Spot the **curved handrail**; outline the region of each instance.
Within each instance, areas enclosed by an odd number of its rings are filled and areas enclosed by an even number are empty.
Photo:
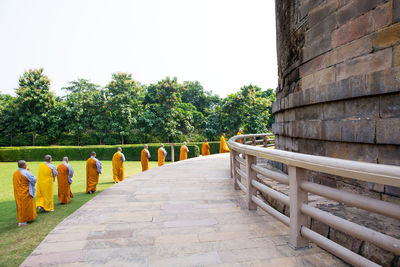
[[[245,145],[237,142],[238,139],[257,137],[270,136],[266,134],[251,134],[247,135],[241,135],[230,138],[227,145],[232,149],[238,152],[252,155],[258,157],[280,162],[289,165],[302,168],[351,178],[364,181],[400,187],[400,167],[398,166],[370,163],[319,156],[305,154],[274,149]]]

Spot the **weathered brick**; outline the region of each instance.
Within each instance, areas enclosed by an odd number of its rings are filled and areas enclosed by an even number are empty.
[[[325,0],[303,0],[305,1],[301,1],[301,5],[300,5],[298,10],[300,19],[302,19],[313,9],[322,3]]]
[[[304,64],[299,67],[300,73],[300,77],[303,77],[313,73],[326,67],[328,62],[328,54],[324,54],[322,55],[317,57]]]
[[[375,94],[379,94],[396,92],[400,90],[400,66],[396,66],[398,67],[390,68],[385,70],[372,73],[367,75],[366,82],[366,87],[367,93],[371,95]],[[386,48],[389,49],[391,48]]]
[[[380,109],[379,114],[381,118],[391,118],[395,117],[400,118],[400,93],[395,93],[397,94],[393,94],[385,95],[381,96],[379,102]]]
[[[283,132],[283,124],[281,123],[275,123],[273,124],[272,125],[272,130],[273,134],[277,135],[281,135]]]
[[[400,197],[400,187],[389,186],[385,186],[385,193],[392,196]]]
[[[339,101],[335,102],[331,102],[325,103],[323,105],[323,119],[325,120],[329,120],[345,118],[346,117],[345,110],[345,102],[343,101]]]
[[[399,23],[392,25],[383,29],[382,30],[377,32],[373,35],[372,42],[373,48],[376,50],[386,48],[390,46],[393,46],[400,43],[400,23]]]
[[[322,130],[321,137],[323,140],[336,141],[341,141],[341,122],[339,121],[334,120],[330,120],[328,121],[323,121],[322,124]]]
[[[310,106],[302,107],[295,110],[295,120],[318,120],[323,118],[322,110],[322,106],[320,105],[312,105]]]
[[[321,18],[326,18],[331,14],[336,11],[337,7],[338,9],[339,4],[338,0],[329,0],[324,3],[320,4],[320,5],[309,12],[308,17],[308,26],[311,27],[316,24],[321,22]]]
[[[318,86],[327,84],[331,83],[335,81],[335,69],[334,67],[330,67],[318,71],[314,73],[302,78],[302,88],[305,89],[313,87],[318,87]]]
[[[336,47],[340,46],[349,42],[360,38],[374,31],[378,30],[391,23],[391,8],[390,3],[386,3],[358,17],[348,21],[337,29],[333,31],[332,36],[332,46]]]
[[[320,86],[317,88],[315,88],[316,102],[318,102],[319,103],[328,101],[329,90],[329,86],[327,85],[323,85],[325,86]]]
[[[378,162],[381,164],[395,165],[399,166],[400,164],[400,156],[399,158],[400,152],[400,146],[398,145],[379,145],[378,147],[377,145],[378,153]]]
[[[332,51],[329,56],[329,60],[328,65],[334,65],[353,58],[358,57],[362,55],[370,53],[372,50],[372,43],[371,36],[367,36],[360,39],[354,41],[346,45],[337,48],[333,50]]]
[[[374,163],[377,163],[378,157],[378,149],[376,145],[370,144],[345,143],[343,142],[326,142],[325,145],[326,156],[344,159]],[[362,153],[359,152],[362,151]]]
[[[298,150],[302,153],[310,154],[320,156],[324,156],[325,154],[325,141],[309,139],[298,138],[300,139],[297,139],[298,143]]]
[[[377,121],[376,132],[376,142],[379,144],[395,144],[400,145],[400,118],[386,118],[384,119],[380,119]]]
[[[326,33],[326,34],[321,37],[321,38],[316,40],[312,43],[311,44],[307,44],[303,49],[303,61],[305,62],[324,53],[325,53],[330,50],[332,46],[331,42],[332,38],[330,33]]]
[[[344,112],[348,118],[354,119],[359,118],[378,118],[379,116],[379,101],[376,101],[376,98],[366,97],[362,97],[364,98],[358,98],[345,101],[344,100],[345,106]]]
[[[392,10],[393,18],[393,23],[395,23],[400,22],[400,0],[393,0],[393,12]]]
[[[339,25],[341,25],[345,23],[351,19],[359,16],[374,8],[378,5],[386,1],[387,0],[353,0],[349,2],[349,4],[339,9],[337,13],[338,21]]]
[[[347,78],[351,76],[363,74],[381,70],[387,69],[391,67],[392,59],[392,51],[391,47],[386,49],[382,50],[375,53],[359,57],[352,60],[346,61],[336,66],[336,80],[341,80]]]
[[[375,135],[376,119],[348,119],[342,121],[342,141],[345,142],[364,143],[368,143],[372,144],[375,143]]]
[[[400,45],[396,45],[398,46],[393,47],[393,67],[400,66]]]
[[[319,37],[324,35],[324,34],[332,32],[336,27],[337,24],[336,19],[336,14],[332,14],[326,17],[320,17],[319,19],[319,23],[310,28],[305,34],[305,43],[310,43],[314,40],[319,38]]]
[[[366,91],[366,79],[365,75],[359,75],[357,76],[353,76],[349,78],[349,84],[351,91],[352,97],[356,97],[364,95]]]

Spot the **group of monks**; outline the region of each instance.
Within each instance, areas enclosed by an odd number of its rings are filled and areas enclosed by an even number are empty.
[[[51,163],[52,159],[51,155],[45,155],[43,163],[39,165],[38,175],[37,178],[32,174],[27,166],[26,161],[22,160],[18,161],[18,168],[13,175],[13,183],[17,212],[18,226],[23,226],[37,217],[36,208],[40,211],[46,212],[50,212],[54,211],[53,195],[53,185],[57,176],[58,188],[58,201],[62,204],[68,204],[73,196],[71,189],[72,179],[74,172],[73,168],[69,165],[68,157],[64,157],[62,162],[57,168]],[[90,157],[86,163],[86,193],[91,194],[96,193],[96,188],[99,180],[99,176],[102,172],[102,164],[96,157],[96,153],[92,151]],[[126,160],[121,147],[118,147],[116,153],[112,156],[113,176],[114,184],[124,180],[124,166],[123,162]],[[149,170],[149,160],[151,156],[146,143],[141,153],[141,159],[142,171]],[[158,166],[164,165],[167,154],[163,143],[158,150]],[[230,152],[225,139],[225,133],[223,133],[220,140],[220,153],[226,153]],[[189,152],[186,142],[184,142],[180,149],[180,160],[186,160]],[[201,154],[204,156],[210,155],[210,146],[205,139],[202,145]],[[36,205],[33,201],[36,193]],[[243,133],[240,129],[238,135]]]

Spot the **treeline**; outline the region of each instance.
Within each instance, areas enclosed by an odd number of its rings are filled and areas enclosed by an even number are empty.
[[[155,84],[145,85],[133,79],[130,73],[114,73],[109,83],[104,87],[92,83],[84,78],[69,82],[67,86],[62,88],[66,93],[63,97],[55,96],[50,90],[50,80],[43,72],[43,68],[25,72],[19,79],[19,87],[15,90],[16,96],[0,94],[0,146],[57,145],[133,144],[140,143],[194,141],[201,141],[205,138],[217,141],[222,131],[232,136],[239,128],[243,128],[245,133],[264,132],[272,126],[271,103],[276,100],[272,88],[265,91],[254,85],[243,86],[238,92],[222,98],[205,89],[198,81],[186,81],[179,83],[176,77],[163,79]]]

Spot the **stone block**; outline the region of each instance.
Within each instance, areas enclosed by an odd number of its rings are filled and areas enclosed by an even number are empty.
[[[343,101],[339,101],[335,102],[331,102],[325,103],[323,105],[323,119],[325,120],[329,120],[345,118],[346,117],[345,110],[345,102]]]
[[[356,58],[348,61],[346,61],[340,64],[336,65],[336,80],[341,80],[355,75],[359,75],[378,71],[391,68],[392,60],[392,51],[391,47],[386,49],[382,50],[375,53],[362,56]]]
[[[364,75],[356,75],[358,76],[353,76],[349,78],[349,84],[351,92],[352,97],[356,97],[365,95],[366,91],[366,76]]]
[[[327,33],[320,38],[316,40],[312,43],[311,44],[307,44],[303,49],[303,61],[305,62],[311,59],[327,52],[331,49],[332,46],[331,42],[332,38],[330,33]]]
[[[351,236],[347,234],[333,228],[332,229],[331,227],[329,236],[331,240],[354,252],[358,254],[360,247],[362,243],[362,241]]]
[[[372,144],[375,143],[375,135],[376,119],[348,119],[343,121],[342,122],[342,142],[368,143]]]
[[[335,80],[335,69],[334,67],[330,67],[318,71],[302,78],[302,86],[303,90],[309,88],[316,87],[334,82]]]
[[[321,19],[326,18],[331,14],[338,8],[339,4],[340,3],[336,0],[328,0],[320,5],[309,12],[308,17],[308,26],[310,27],[321,22]]]
[[[301,0],[301,5],[300,5],[298,10],[299,14],[299,18],[302,19],[313,9],[319,6],[325,0],[303,0],[302,2]]]
[[[340,121],[330,120],[328,121],[323,121],[322,124],[322,130],[321,137],[323,140],[336,141],[341,141],[341,128]]]
[[[328,237],[329,231],[329,226],[314,219],[311,219],[311,229],[316,232],[325,237]]]
[[[307,44],[313,42],[313,40],[318,39],[319,37],[324,35],[324,34],[332,32],[336,27],[337,22],[336,21],[336,14],[334,13],[326,17],[320,17],[319,20],[318,24],[315,25],[310,28],[305,34],[305,43]]]
[[[370,53],[372,50],[372,39],[370,35],[369,35],[359,39],[358,39],[350,43],[336,48],[330,52],[328,65],[334,65],[353,58]]]
[[[384,194],[382,194],[382,200],[385,201],[392,203],[394,203],[400,205],[400,197],[394,197],[390,195]]]
[[[324,54],[322,55],[317,57],[307,62],[299,67],[300,71],[300,77],[304,77],[313,73],[326,67],[328,62],[328,54]]]
[[[360,38],[372,32],[380,29],[390,24],[391,22],[391,13],[392,9],[388,2],[360,16],[355,18],[348,21],[342,25],[337,29],[333,31],[332,36],[332,46],[337,47],[352,41]],[[349,13],[353,12],[350,8]],[[353,17],[355,16],[350,14],[349,15]]]
[[[368,182],[366,182],[366,184],[369,190],[376,191],[374,192],[384,193],[385,186],[383,184],[379,184]]]
[[[295,110],[295,117],[296,121],[307,120],[311,120],[322,119],[323,117],[322,110],[322,106],[320,105],[313,105],[309,106],[306,106]]]
[[[400,91],[400,66],[399,66],[392,68],[385,71],[384,74],[384,89],[383,93],[387,93],[396,92]]]
[[[400,187],[396,187],[387,185],[385,187],[385,193],[392,196],[400,197]]]
[[[329,86],[327,85],[322,85],[324,86],[319,86],[319,87],[315,89],[316,101],[318,103],[324,102],[328,101],[329,90]]]
[[[391,118],[379,119],[377,120],[376,133],[376,142],[379,144],[395,144],[400,145],[400,117],[398,118]]]
[[[396,94],[392,94],[384,95],[380,96],[379,104],[380,110],[379,109],[379,114],[381,118],[392,118],[396,117],[399,118],[400,116],[400,93],[394,93]]]
[[[393,0],[393,12],[392,10],[393,18],[393,23],[395,23],[400,22],[400,0]]]
[[[395,165],[400,166],[400,156],[399,158],[400,152],[400,146],[396,145],[379,145],[378,147],[377,145],[378,155],[378,162],[381,164]]]
[[[332,142],[326,141],[325,146],[326,156],[344,159],[374,163],[377,163],[378,159],[378,148],[376,145],[370,144],[345,143],[339,142]]]
[[[399,23],[392,25],[381,30],[375,33],[372,38],[372,44],[374,49],[377,50],[393,46],[400,43],[400,23]]]
[[[400,45],[396,45],[398,46],[393,47],[393,67],[400,66]]]
[[[362,98],[359,98],[348,100],[344,102],[345,107],[344,110],[347,117],[350,118],[354,119],[359,118],[378,118],[380,115],[380,110],[379,112],[380,106],[379,101],[376,101],[376,98],[366,97]]]
[[[390,264],[394,261],[395,256],[394,254],[386,251],[372,244],[365,241],[362,246],[359,252],[359,254],[376,263],[382,266],[394,266]]]
[[[385,87],[384,83],[385,77],[385,71],[381,70],[383,71],[380,71],[374,72],[366,76],[366,92],[363,94],[373,95],[380,94],[384,92],[385,92]]]
[[[349,21],[349,20],[359,16],[374,8],[378,5],[383,3],[387,1],[385,0],[367,0],[369,1],[361,0],[352,0],[354,1],[349,1],[349,4],[338,10],[337,14],[338,20],[338,24],[341,25]]]
[[[298,149],[300,153],[313,154],[311,155],[324,156],[325,154],[325,141],[308,139],[299,138],[298,140],[297,138],[298,144]]]

